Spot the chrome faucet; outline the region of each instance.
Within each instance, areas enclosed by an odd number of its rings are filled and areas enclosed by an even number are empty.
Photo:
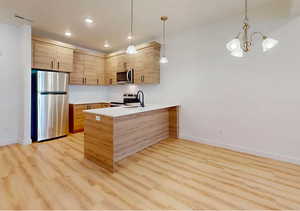
[[[139,101],[141,105],[141,107],[145,107],[144,99],[144,95],[143,91],[139,90],[137,93],[137,98]]]

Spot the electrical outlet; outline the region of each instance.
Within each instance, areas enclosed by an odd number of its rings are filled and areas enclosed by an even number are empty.
[[[223,134],[223,130],[220,129],[218,132],[221,137]]]
[[[101,121],[101,116],[96,116],[96,121]]]

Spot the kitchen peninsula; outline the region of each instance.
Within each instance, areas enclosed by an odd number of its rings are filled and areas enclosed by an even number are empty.
[[[130,108],[122,107],[98,109],[84,111],[85,115],[84,153],[85,158],[94,162],[100,166],[112,172],[116,171],[115,163],[146,148],[163,140],[169,138],[178,138],[179,122],[179,106],[175,105],[151,105],[144,107]]]

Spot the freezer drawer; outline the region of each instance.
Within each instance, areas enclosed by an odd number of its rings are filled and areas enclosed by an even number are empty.
[[[68,92],[68,85],[69,75],[66,73],[55,72],[37,71],[37,90],[39,93],[42,92]]]
[[[53,93],[51,94],[38,94],[38,105],[37,124],[38,122],[37,129],[37,141],[41,141],[59,137],[67,135],[69,127],[68,124],[68,116],[69,111],[68,104],[68,96],[65,94],[57,94]]]

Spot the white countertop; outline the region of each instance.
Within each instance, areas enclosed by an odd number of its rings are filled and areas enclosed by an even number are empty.
[[[142,107],[129,108],[123,107],[114,107],[101,109],[87,110],[83,111],[86,113],[89,113],[99,115],[113,117],[118,117],[136,114],[150,111],[157,110],[174,107],[179,106],[177,105],[146,105],[144,108]]]
[[[70,101],[69,104],[79,105],[82,104],[90,104],[105,103],[110,103],[106,100],[77,100],[75,101]]]

